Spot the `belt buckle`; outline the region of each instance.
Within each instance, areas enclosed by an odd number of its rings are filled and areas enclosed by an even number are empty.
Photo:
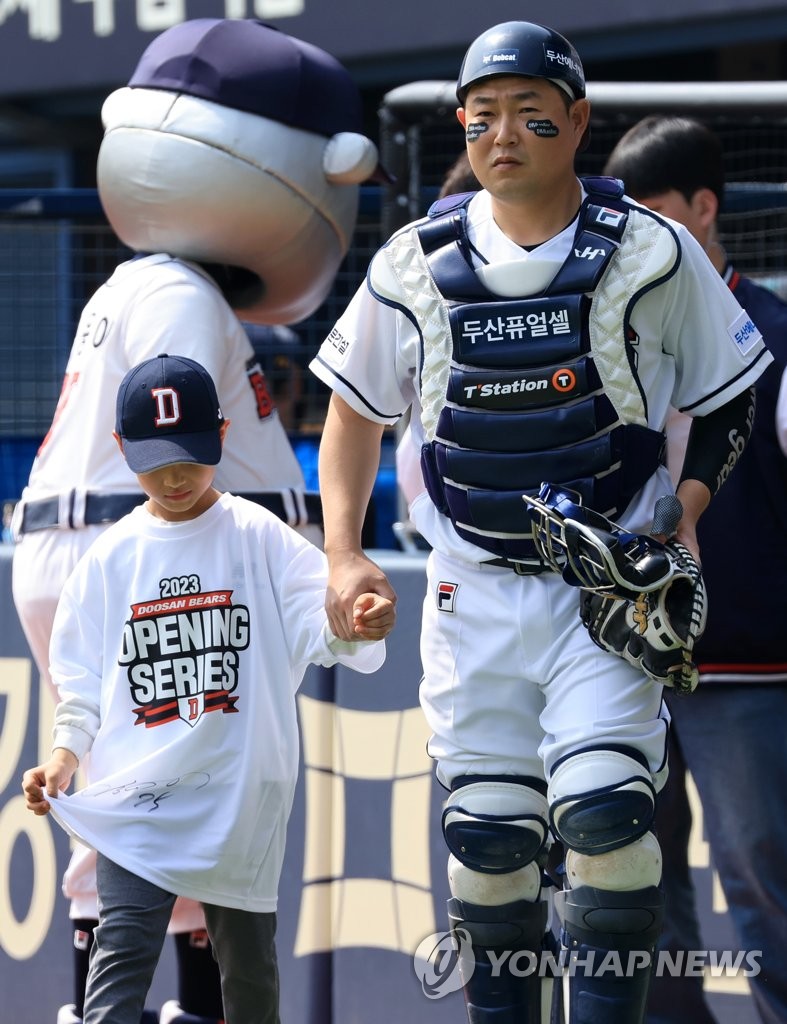
[[[523,576],[529,576],[542,574],[548,568],[542,564],[530,564],[511,560],[510,565],[516,575]]]

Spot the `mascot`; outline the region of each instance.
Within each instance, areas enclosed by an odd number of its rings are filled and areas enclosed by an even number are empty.
[[[196,19],[168,29],[148,46],[127,85],[108,96],[101,112],[105,131],[98,158],[97,179],[100,197],[113,230],[136,255],[120,266],[89,300],[82,313],[66,369],[60,400],[15,514],[14,601],[41,675],[48,683],[48,645],[59,591],[77,560],[103,529],[144,499],[113,441],[114,395],[128,368],[163,352],[191,357],[206,367],[216,383],[224,414],[233,421],[216,478],[217,486],[260,502],[321,543],[319,497],[305,492],[303,476],[242,323],[289,325],[310,316],[327,296],[355,229],[360,182],[386,177],[373,143],[362,134],[361,96],[345,68],[326,52],[255,20]],[[160,1024],[207,1024],[223,1017],[218,978],[199,905],[179,899],[172,920],[178,955],[178,997],[162,1007]],[[74,928],[75,996],[58,1014],[58,1024],[80,1023],[89,952],[97,916],[93,851],[78,848],[63,880]]]

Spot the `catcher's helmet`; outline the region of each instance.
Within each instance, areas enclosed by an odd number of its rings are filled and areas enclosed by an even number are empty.
[[[499,24],[482,33],[470,46],[466,53],[460,70],[457,88],[457,98],[464,105],[469,87],[481,79],[503,75],[517,75],[551,80],[568,91],[574,99],[585,98],[585,78],[580,58],[571,43],[556,31],[537,24],[521,21],[512,21]]]

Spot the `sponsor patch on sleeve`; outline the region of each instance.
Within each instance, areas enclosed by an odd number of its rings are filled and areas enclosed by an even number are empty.
[[[350,347],[350,340],[343,335],[335,326],[331,331],[327,339],[330,345],[332,345],[339,355],[343,357]]]
[[[747,313],[744,309],[736,320],[732,323],[728,329],[729,335],[742,354],[746,354],[758,343],[763,339],[760,332]]]

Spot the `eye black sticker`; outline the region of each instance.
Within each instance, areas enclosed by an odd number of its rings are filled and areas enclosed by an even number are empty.
[[[559,129],[550,119],[531,119],[526,122],[526,127],[540,137],[556,137],[559,133]]]
[[[475,142],[481,135],[489,130],[489,125],[485,122],[478,122],[467,125],[466,134],[467,142]]]

